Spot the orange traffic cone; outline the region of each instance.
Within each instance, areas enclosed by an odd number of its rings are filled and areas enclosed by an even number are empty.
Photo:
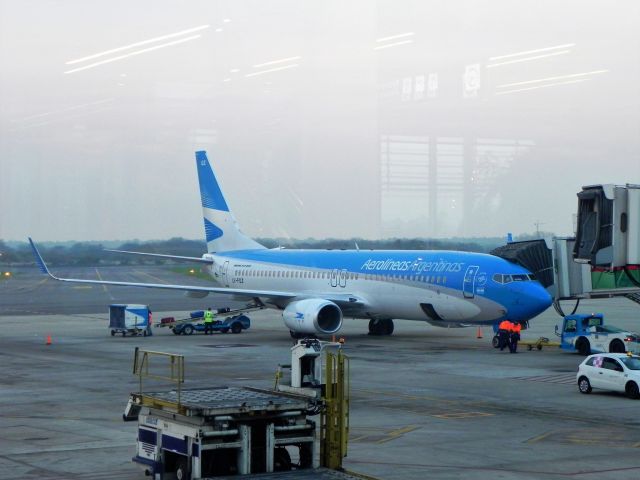
[[[48,334],[46,340],[46,345],[51,345],[52,343],[51,336],[52,335]]]
[[[483,337],[482,333],[482,329],[479,325],[477,331],[477,337],[478,339],[482,339]]]

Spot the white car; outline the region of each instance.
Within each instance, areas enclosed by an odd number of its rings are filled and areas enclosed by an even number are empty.
[[[620,392],[624,392],[630,398],[640,398],[640,356],[618,353],[602,353],[588,356],[579,366],[576,378],[579,391],[584,394],[590,393],[593,388]]]

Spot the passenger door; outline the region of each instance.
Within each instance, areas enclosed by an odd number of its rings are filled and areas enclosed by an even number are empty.
[[[464,276],[463,283],[463,294],[464,298],[474,298],[475,292],[475,278],[477,273],[479,269],[479,266],[469,266],[466,271]]]
[[[608,357],[604,357],[602,366],[604,387],[611,390],[623,392],[625,384],[624,369],[620,363],[616,359]]]

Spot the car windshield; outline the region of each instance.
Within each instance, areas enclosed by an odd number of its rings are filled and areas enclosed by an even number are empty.
[[[627,358],[622,358],[621,360],[625,365],[625,366],[631,370],[640,370],[640,358],[636,357],[625,357]]]
[[[595,331],[606,333],[619,333],[625,331],[621,329],[616,327],[610,326],[597,326]]]

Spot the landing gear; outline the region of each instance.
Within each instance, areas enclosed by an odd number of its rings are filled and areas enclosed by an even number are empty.
[[[369,321],[369,335],[382,336],[387,335],[391,335],[394,330],[394,324],[392,319],[373,319]]]

